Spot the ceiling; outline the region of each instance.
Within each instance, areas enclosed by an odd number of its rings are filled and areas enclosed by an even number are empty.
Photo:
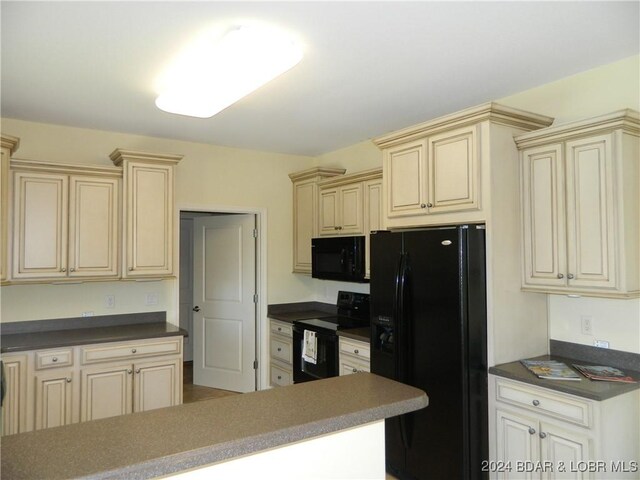
[[[503,97],[639,53],[640,45],[639,2],[266,2],[14,2],[1,0],[1,112],[4,117],[275,152],[315,156],[454,111]],[[256,19],[287,29],[300,37],[306,54],[300,65],[210,119],[197,119],[167,113],[155,108],[155,79],[166,64],[195,34],[210,26],[231,26]]]

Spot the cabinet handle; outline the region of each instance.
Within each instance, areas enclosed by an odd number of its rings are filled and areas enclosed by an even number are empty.
[[[133,370],[132,372],[132,369],[127,369],[127,373],[130,374],[132,374]]]
[[[282,378],[281,375],[278,375],[277,378],[279,380],[283,379]]]
[[[532,403],[534,407],[535,406],[539,406],[540,404],[539,400],[535,399],[534,399]]]
[[[278,352],[281,352],[282,350],[279,346],[277,349]]]
[[[355,368],[353,368],[352,371],[353,373],[357,373],[359,371]]]
[[[135,373],[138,374],[140,373],[140,368],[139,368],[135,370]]]
[[[66,268],[62,267],[64,268],[61,268],[61,272],[66,272]]]
[[[532,435],[536,433],[536,431],[533,427],[529,427],[528,432],[531,436]]]
[[[283,328],[279,327],[277,329],[279,332],[283,330],[281,329]]]
[[[573,279],[574,277],[574,275],[570,273],[567,275],[568,280],[569,279]]]
[[[561,273],[560,272],[557,276],[558,279],[560,279],[564,278],[564,275]]]
[[[138,351],[136,350],[138,349],[134,348],[130,351],[134,354]]]
[[[433,206],[433,204],[431,203],[427,203],[427,207],[430,208],[434,207]]]
[[[53,361],[54,363],[58,361],[58,358],[57,357],[53,357],[52,359],[52,363]]]
[[[426,208],[427,206],[427,205],[423,203],[419,206],[422,208]]]
[[[72,379],[69,377],[67,377],[66,380],[67,383],[71,383]]]
[[[545,434],[547,433],[541,432],[540,431],[539,436],[542,439],[546,438],[547,435]]]
[[[200,311],[200,307],[199,306],[195,306],[191,309],[195,312],[199,312]]]
[[[359,354],[359,350],[357,349],[355,349],[354,352],[354,354]]]
[[[74,272],[75,270],[75,268],[70,268],[70,272]]]
[[[339,225],[338,230],[342,230],[343,228],[344,227],[340,226]]]

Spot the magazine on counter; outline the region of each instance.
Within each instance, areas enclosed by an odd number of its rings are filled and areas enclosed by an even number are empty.
[[[553,380],[563,380],[580,381],[581,377],[572,369],[564,363],[562,362],[550,360],[521,360],[522,364],[539,378]]]
[[[590,380],[619,382],[626,383],[636,383],[639,381],[627,375],[622,371],[616,368],[608,366],[602,366],[580,365],[574,364],[573,366],[581,373]]]

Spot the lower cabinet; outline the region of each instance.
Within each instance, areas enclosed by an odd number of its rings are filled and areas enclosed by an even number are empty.
[[[280,321],[274,319],[270,319],[270,337],[269,341],[270,349],[270,386],[284,386],[293,384],[293,335],[292,324]]]
[[[59,426],[177,405],[182,402],[182,336],[87,345],[47,350],[40,350],[3,355],[8,391],[2,411],[2,434],[6,435]]]
[[[483,465],[483,469],[490,472],[491,478],[506,479],[607,479],[639,478],[640,431],[638,427],[640,403],[640,391],[630,392],[601,402],[490,375],[490,425],[491,460]]]
[[[353,339],[343,337],[339,337],[339,375],[341,376],[359,372],[370,372],[370,347],[369,343],[364,342]]]

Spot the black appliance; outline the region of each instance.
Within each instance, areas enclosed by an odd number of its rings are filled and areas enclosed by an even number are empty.
[[[424,479],[472,479],[489,478],[481,470],[481,461],[488,459],[488,427],[486,329],[485,234],[483,225],[464,225],[400,232],[374,232],[371,236],[371,372],[423,389],[429,397],[429,405],[424,409],[386,420],[386,456],[387,470],[399,478]]]
[[[339,375],[339,356],[337,331],[341,329],[368,327],[370,323],[369,294],[340,291],[337,298],[337,315],[330,317],[300,320],[295,322],[293,328],[293,371],[294,383],[300,383]],[[308,362],[302,358],[302,354],[305,330],[315,331],[317,341],[316,364]]]
[[[365,277],[365,236],[345,236],[341,237],[312,238],[312,278],[354,282],[366,282]]]

